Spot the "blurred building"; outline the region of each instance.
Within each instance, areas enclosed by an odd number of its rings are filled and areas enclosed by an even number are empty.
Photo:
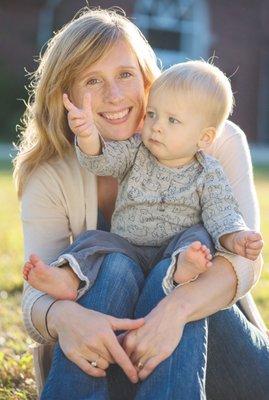
[[[123,8],[127,14],[142,30],[165,67],[177,62],[188,59],[216,57],[214,62],[231,78],[236,101],[236,108],[231,119],[242,127],[250,141],[258,143],[269,143],[269,2],[265,0],[129,0],[101,0],[88,2],[92,6],[110,7],[116,5]],[[0,43],[0,74],[14,77],[13,82],[19,82],[22,95],[26,99],[26,94],[22,89],[26,83],[24,67],[29,71],[35,69],[34,56],[37,57],[42,46],[60,26],[72,18],[76,11],[86,5],[85,0],[15,0],[11,1],[1,0],[0,13],[1,38]],[[4,80],[0,78],[0,86]]]

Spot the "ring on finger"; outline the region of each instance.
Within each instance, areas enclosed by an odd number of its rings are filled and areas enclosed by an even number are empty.
[[[140,371],[144,366],[144,365],[140,360],[137,364],[137,367]]]
[[[99,367],[98,366],[98,361],[100,357],[100,355],[98,355],[97,359],[92,361],[90,361],[91,366],[95,368]]]

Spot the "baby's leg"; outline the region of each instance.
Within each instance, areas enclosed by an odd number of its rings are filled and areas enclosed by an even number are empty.
[[[211,261],[214,254],[215,250],[211,237],[201,224],[196,225],[191,227],[176,235],[169,244],[164,253],[163,258],[168,257],[172,257],[172,262],[169,273],[169,279],[171,279],[173,272],[173,280],[177,283],[185,283],[195,278],[200,274],[206,271],[212,265]]]
[[[75,300],[77,296],[77,292],[80,281],[78,277],[68,265],[60,267],[52,267],[46,264],[36,255],[31,255],[29,261],[25,265],[23,269],[23,275],[24,279],[28,281],[31,286],[39,290],[48,294],[57,299],[66,300]]]
[[[174,281],[177,283],[183,283],[188,282],[207,270],[212,264],[212,256],[207,246],[198,241],[192,243],[184,250],[178,255],[177,264],[176,270],[174,274]]]

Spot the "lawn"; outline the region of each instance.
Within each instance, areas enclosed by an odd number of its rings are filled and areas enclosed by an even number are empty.
[[[28,346],[31,342],[23,329],[20,311],[20,304],[22,285],[21,272],[22,258],[22,234],[20,225],[18,204],[12,182],[10,169],[6,164],[0,163],[0,201],[1,205],[0,212],[0,333],[0,400],[36,399],[36,394],[34,380],[32,372],[32,359],[27,350]],[[262,230],[265,241],[264,256],[265,264],[261,280],[253,290],[254,297],[268,326],[269,326],[269,207],[269,167],[263,167],[255,168],[255,179],[262,215]]]

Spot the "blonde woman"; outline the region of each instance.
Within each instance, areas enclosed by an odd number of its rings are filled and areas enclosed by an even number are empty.
[[[254,398],[265,399],[268,392],[269,349],[265,335],[253,326],[235,306],[224,311],[218,311],[233,304],[248,291],[257,280],[261,269],[261,261],[247,261],[237,256],[226,258],[220,255],[214,259],[213,267],[193,282],[178,288],[165,297],[161,287],[170,259],[163,260],[146,280],[140,267],[125,255],[114,253],[106,257],[99,270],[92,269],[92,288],[76,303],[69,301],[56,301],[26,284],[23,297],[23,310],[25,325],[32,338],[41,344],[57,341],[51,369],[41,399],[106,399],[110,397],[144,399],[205,398],[205,383],[208,398]],[[137,28],[128,20],[112,11],[98,10],[86,10],[54,36],[42,58],[32,82],[33,95],[28,105],[19,153],[15,161],[15,177],[22,203],[22,214],[26,260],[32,252],[38,254],[49,264],[81,233],[108,223],[113,210],[117,186],[112,178],[99,178],[80,168],[74,152],[73,137],[69,129],[61,95],[66,92],[76,107],[81,107],[84,93],[91,92],[93,114],[96,125],[107,139],[126,140],[139,129],[144,113],[144,107],[149,87],[159,73],[154,53]],[[258,211],[253,183],[248,148],[243,134],[234,124],[228,123],[209,152],[221,162],[227,174],[248,226],[254,229],[258,227]],[[253,304],[247,301],[248,317],[263,329],[262,321]],[[128,331],[122,348],[116,335],[117,331]],[[146,316],[133,321],[133,316]],[[225,346],[231,349],[230,354],[225,350]],[[209,343],[207,330],[209,324]]]

